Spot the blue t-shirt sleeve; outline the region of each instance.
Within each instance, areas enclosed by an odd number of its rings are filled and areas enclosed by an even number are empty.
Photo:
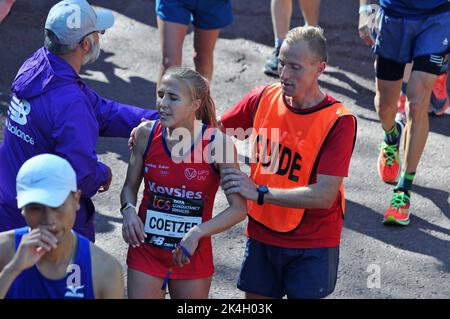
[[[99,126],[99,132],[100,136],[109,137],[121,137],[128,138],[132,129],[138,125],[143,117],[150,120],[154,120],[160,118],[156,110],[148,110],[110,100],[102,97],[92,90],[85,86],[83,90],[93,107]]]
[[[95,195],[100,187],[108,178],[108,171],[105,165],[99,162],[96,152],[96,146],[98,138],[99,126],[92,108],[88,105],[87,101],[81,98],[74,98],[71,103],[60,108],[55,112],[54,119],[54,129],[52,136],[55,142],[54,153],[68,160],[76,172],[78,188],[81,189],[83,197],[91,197]]]

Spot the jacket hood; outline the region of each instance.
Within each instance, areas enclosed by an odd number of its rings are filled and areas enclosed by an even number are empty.
[[[11,91],[20,99],[29,99],[41,95],[50,90],[55,88],[72,84],[81,80],[81,79],[71,65],[64,60],[43,47],[38,50],[26,60],[18,72],[12,84]]]

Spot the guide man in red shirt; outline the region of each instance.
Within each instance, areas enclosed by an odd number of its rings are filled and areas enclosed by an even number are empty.
[[[345,204],[343,180],[347,175],[356,136],[356,119],[342,104],[319,88],[318,79],[325,69],[327,61],[326,41],[320,27],[295,27],[287,35],[280,50],[279,65],[280,83],[256,88],[223,115],[219,124],[226,133],[234,136],[233,130],[253,128],[252,141],[251,176],[229,167],[222,172],[222,187],[226,194],[238,193],[247,199],[249,221],[247,229],[248,240],[237,288],[246,292],[246,298],[281,298],[286,295],[290,298],[322,298],[333,292],[336,283],[340,240]]]

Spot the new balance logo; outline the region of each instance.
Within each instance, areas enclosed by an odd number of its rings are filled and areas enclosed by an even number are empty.
[[[15,96],[13,96],[9,105],[8,111],[7,113],[11,120],[15,122],[20,125],[25,125],[27,122],[27,116],[30,112],[31,110],[31,106],[29,102],[25,100],[20,100]]]
[[[84,293],[78,292],[76,291],[84,288],[84,285],[81,286],[76,287],[74,286],[68,286],[66,287],[68,291],[66,292],[65,297],[78,298],[84,298]]]
[[[445,38],[442,43],[444,46],[448,46],[449,43],[447,38]]]

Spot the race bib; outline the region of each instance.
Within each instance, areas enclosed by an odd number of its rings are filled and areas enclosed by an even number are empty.
[[[196,225],[201,224],[202,220],[203,200],[187,199],[160,194],[151,193],[150,199],[146,216],[144,230],[147,235],[145,242],[157,247],[171,250],[176,248],[177,245],[189,230]]]

